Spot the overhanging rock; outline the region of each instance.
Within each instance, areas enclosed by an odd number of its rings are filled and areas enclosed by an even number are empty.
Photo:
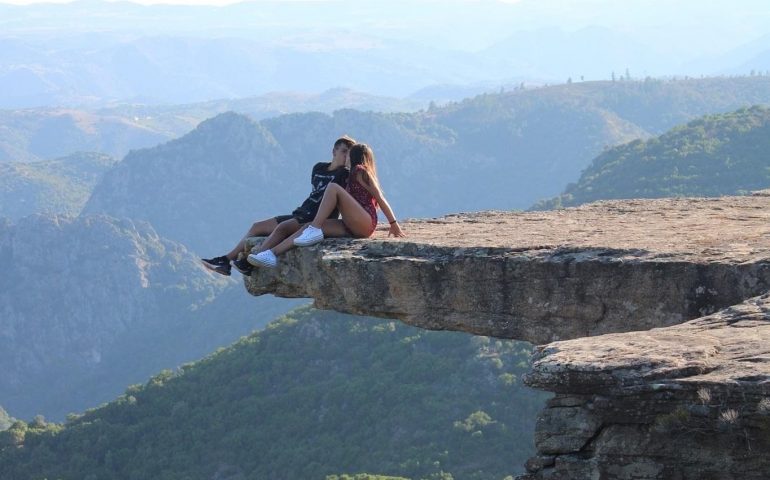
[[[453,215],[437,219],[404,222],[407,239],[388,239],[383,228],[370,240],[327,240],[316,246],[293,250],[280,258],[277,269],[259,269],[245,282],[249,292],[255,295],[269,293],[286,297],[313,297],[316,307],[350,313],[395,318],[425,329],[456,330],[497,337],[518,339],[540,344],[556,340],[668,326],[700,317],[770,290],[770,196],[756,196],[703,199],[672,199],[609,201],[559,211],[516,213],[489,212]]]

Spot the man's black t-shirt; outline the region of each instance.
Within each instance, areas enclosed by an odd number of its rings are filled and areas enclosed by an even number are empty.
[[[300,223],[306,223],[313,220],[317,212],[325,190],[329,184],[333,182],[345,187],[347,182],[349,172],[344,166],[331,171],[328,170],[330,162],[319,162],[313,167],[311,175],[311,182],[313,189],[308,198],[304,201],[302,205],[293,211],[292,214]],[[338,212],[336,208],[328,218],[338,218]]]

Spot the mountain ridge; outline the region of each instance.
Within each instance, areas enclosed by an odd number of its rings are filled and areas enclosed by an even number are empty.
[[[601,199],[640,198],[656,198],[668,196],[713,196],[742,194],[770,187],[770,172],[767,168],[766,153],[770,148],[770,107],[755,106],[723,114],[705,116],[670,130],[662,135],[646,140],[639,140],[610,149],[600,155],[583,171],[579,180],[569,185],[562,194],[549,200],[540,202],[532,207],[537,210],[573,206]]]

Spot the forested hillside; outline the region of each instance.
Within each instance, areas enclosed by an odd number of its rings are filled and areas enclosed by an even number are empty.
[[[178,372],[164,371],[145,384],[129,387],[121,397],[107,405],[70,418],[65,426],[37,422],[16,424],[0,436],[0,477],[21,480],[44,477],[65,479],[104,478],[206,479],[215,478],[321,478],[327,475],[365,472],[419,478],[446,472],[458,479],[501,479],[515,471],[532,451],[532,427],[545,395],[522,387],[518,376],[527,370],[530,348],[526,343],[491,339],[454,332],[430,332],[387,321],[349,316],[303,308],[201,361],[183,366]]]
[[[50,108],[29,110],[0,110],[0,162],[22,162],[47,160],[67,156],[77,152],[89,151],[103,153],[119,159],[131,149],[151,146],[172,138],[165,130],[165,125],[160,128],[154,128],[144,125],[132,116],[103,114],[81,110]]]
[[[597,157],[576,182],[568,187],[563,194],[551,200],[538,204],[535,208],[548,208],[572,206],[601,199],[638,198],[651,198],[675,196],[713,196],[741,194],[770,187],[770,109],[758,106],[723,114],[710,115],[673,129],[661,136],[644,141],[635,141],[609,150]]]
[[[238,282],[208,273],[185,246],[161,237],[146,223],[100,216],[87,216],[78,218],[32,215],[13,223],[0,219],[0,259],[5,267],[0,280],[0,402],[14,417],[28,419],[37,414],[59,420],[69,413],[83,410],[113,398],[129,384],[142,381],[163,368],[173,368],[182,362],[194,360],[262,326],[283,310],[271,298],[257,299],[246,295]]]
[[[114,159],[106,155],[94,153],[76,153],[64,158],[49,161],[0,163],[0,216],[15,220],[35,213],[77,215],[90,196],[92,190],[104,173],[116,163]]]

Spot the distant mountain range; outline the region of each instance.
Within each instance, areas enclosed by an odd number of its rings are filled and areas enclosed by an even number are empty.
[[[295,112],[317,111],[330,113],[336,110],[348,108],[386,112],[411,111],[427,106],[427,100],[406,100],[370,95],[347,89],[336,88],[317,94],[305,94],[285,92],[231,100],[223,99],[183,105],[155,105],[133,104],[111,106],[93,110],[81,109],[43,108],[15,110],[0,110],[0,162],[15,161],[19,162],[47,160],[81,151],[96,151],[121,159],[129,150],[150,147],[185,134],[204,120],[223,112],[234,111],[259,119]]]
[[[621,6],[613,2],[574,2],[556,7],[535,0],[458,2],[437,11],[429,1],[416,2],[403,0],[360,2],[347,0],[332,2],[242,2],[224,7],[164,5],[145,6],[124,2],[79,1],[65,4],[37,4],[25,6],[0,4],[0,92],[0,109],[49,106],[102,106],[114,101],[153,104],[187,103],[219,98],[247,97],[282,90],[316,92],[342,87],[393,97],[406,97],[438,85],[509,85],[513,83],[560,83],[570,79],[606,80],[629,71],[634,78],[767,72],[768,64],[770,14],[759,0],[746,0],[728,7],[724,2],[653,1]]]
[[[61,105],[75,108],[84,106],[101,107],[113,102],[164,104],[200,102],[218,98],[249,97],[275,91],[319,92],[342,87],[393,97],[406,97],[416,90],[436,84],[466,84],[486,80],[483,63],[473,54],[443,51],[427,47],[375,40],[337,39],[330,35],[298,45],[230,37],[207,38],[160,35],[141,36],[106,33],[93,33],[85,35],[67,35],[63,37],[0,37],[0,90],[7,92],[0,100],[0,108],[11,109]],[[19,51],[27,52],[19,59]]]
[[[744,194],[754,190],[770,188],[770,108],[756,106],[728,113],[706,116],[673,129],[660,136],[646,140],[639,140],[613,148],[599,155],[583,172],[579,180],[569,185],[561,195],[538,204],[533,208],[542,209],[573,206],[602,199],[639,198],[654,198],[678,196],[712,196]]]
[[[427,88],[417,92],[409,99],[376,96],[347,89],[332,89],[319,94],[277,93],[245,98],[212,100],[198,103],[173,105],[120,104],[97,109],[77,109],[45,108],[0,111],[0,161],[31,161],[48,160],[84,151],[98,151],[120,160],[129,150],[150,147],[185,134],[204,120],[224,112],[233,111],[261,120],[289,113],[321,112],[330,114],[341,109],[389,113],[404,112],[411,113],[481,94],[505,93],[503,100],[514,92],[521,102],[542,102],[546,99],[567,103],[582,102],[613,112],[652,133],[657,133],[699,115],[767,102],[766,89],[768,77],[713,78],[670,81],[650,80],[643,82],[626,80],[623,73],[619,71],[616,84],[608,88],[609,82],[579,82],[576,77],[574,84],[522,89],[519,82],[498,86],[483,83],[469,86],[446,85]],[[510,101],[502,100],[505,104],[515,107]],[[649,118],[638,118],[641,113]]]
[[[139,382],[163,368],[172,368],[184,362],[196,359],[260,327],[286,308],[269,300],[247,297],[238,282],[213,275],[201,267],[197,258],[182,245],[162,238],[146,223],[95,216],[73,218],[33,215],[12,223],[0,220],[0,258],[5,268],[0,280],[0,370],[0,398],[2,406],[18,418],[29,418],[40,413],[54,419],[61,419],[69,412],[81,411],[114,397],[130,383]]]
[[[95,113],[82,110],[53,109],[5,111],[0,110],[0,163],[11,161],[34,161],[49,160],[70,155],[74,153],[87,151],[104,153],[118,159],[130,149],[154,145],[168,139],[171,135],[166,131],[142,125],[138,120],[130,117]]]

